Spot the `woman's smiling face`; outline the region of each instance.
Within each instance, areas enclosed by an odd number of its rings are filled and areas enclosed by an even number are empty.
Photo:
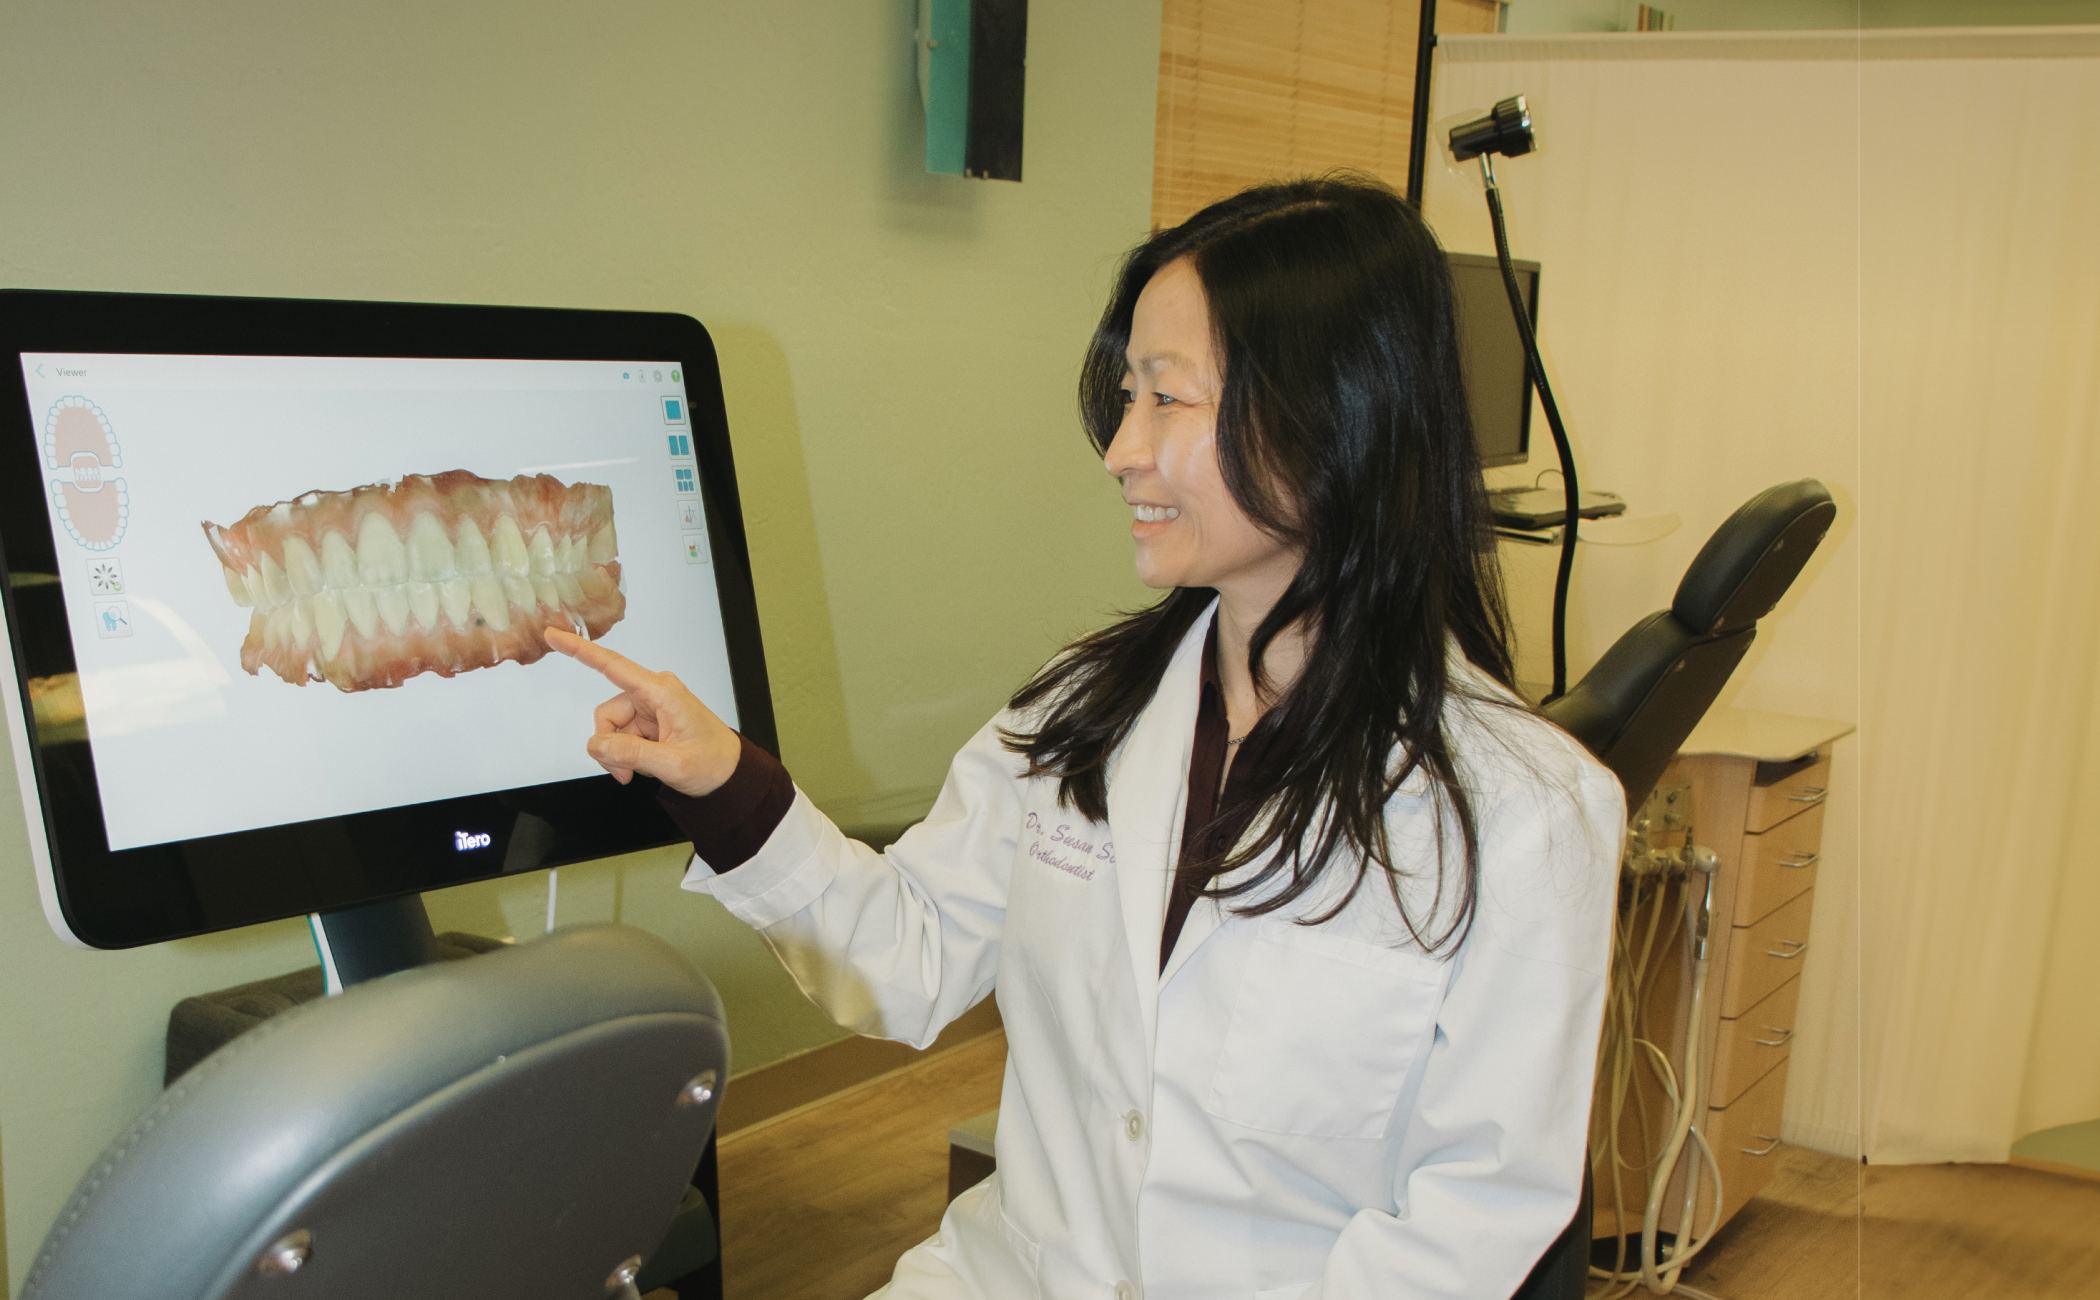
[[[1234,499],[1223,480],[1216,448],[1216,423],[1224,376],[1216,356],[1207,299],[1194,265],[1185,257],[1160,268],[1135,301],[1123,382],[1124,414],[1103,461],[1136,515],[1132,525],[1138,577],[1150,588],[1205,587],[1273,599],[1295,575],[1300,558],[1296,550],[1255,526]]]

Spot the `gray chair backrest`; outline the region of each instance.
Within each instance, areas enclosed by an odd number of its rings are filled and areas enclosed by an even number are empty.
[[[476,957],[403,971],[276,1017],[230,1043],[180,1079],[96,1161],[61,1214],[29,1276],[22,1300],[296,1300],[599,1298],[622,1261],[648,1255],[662,1238],[710,1134],[728,1066],[728,1038],[714,989],[665,943],[637,930],[588,926]]]

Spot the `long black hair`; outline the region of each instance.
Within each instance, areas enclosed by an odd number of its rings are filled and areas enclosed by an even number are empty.
[[[1340,174],[1256,187],[1219,202],[1144,241],[1126,257],[1083,364],[1078,393],[1082,422],[1097,451],[1105,454],[1121,420],[1135,300],[1160,268],[1186,257],[1202,282],[1223,376],[1215,439],[1223,483],[1254,524],[1302,553],[1300,570],[1250,639],[1249,671],[1272,703],[1260,722],[1275,760],[1250,792],[1261,808],[1253,834],[1209,868],[1211,897],[1266,896],[1237,910],[1272,913],[1304,895],[1338,855],[1355,859],[1356,875],[1324,921],[1351,899],[1374,864],[1383,872],[1411,936],[1436,951],[1469,927],[1478,881],[1478,826],[1446,735],[1445,706],[1459,692],[1445,658],[1452,643],[1485,674],[1507,687],[1512,667],[1487,505],[1460,374],[1450,282],[1442,250],[1417,213],[1388,187],[1370,178]],[[1157,689],[1170,658],[1213,598],[1209,589],[1177,588],[1158,603],[1074,644],[1025,684],[1009,703],[1034,726],[1002,736],[1034,776],[1057,777],[1061,802],[1104,822],[1109,760]],[[1440,859],[1428,912],[1410,915],[1385,827],[1384,807],[1417,770],[1428,776],[1438,824],[1455,815],[1465,856],[1455,876]],[[1296,622],[1305,630],[1306,656],[1296,679],[1278,695],[1267,690],[1261,660],[1276,636]],[[1280,847],[1264,870],[1223,887],[1216,881]],[[1432,915],[1450,922],[1426,934]]]

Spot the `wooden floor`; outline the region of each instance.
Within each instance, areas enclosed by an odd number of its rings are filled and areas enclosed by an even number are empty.
[[[1688,1281],[1727,1300],[2100,1300],[2100,1183],[2005,1166],[1957,1165],[1864,1168],[1846,1159],[1787,1147],[1772,1184],[1743,1210],[1690,1270]],[[957,1122],[996,1106],[1004,1054],[1004,1035],[992,1034],[841,1095],[723,1139],[720,1150],[725,1282],[729,1300],[858,1300],[887,1282],[897,1255],[935,1230],[946,1200],[947,1130]]]
[[[910,1066],[854,1090],[723,1138],[718,1149],[726,1300],[859,1300],[887,1282],[899,1254],[935,1231],[947,1202],[947,1133],[954,1124],[996,1107],[1005,1053],[1004,1034],[993,1033]]]
[[[1749,1203],[1689,1271],[1694,1284],[1727,1300],[1937,1300],[1941,1297],[2018,1300],[2100,1300],[2100,1182],[2002,1165],[1860,1166],[1846,1159],[1787,1147],[1780,1171],[1765,1191]]]

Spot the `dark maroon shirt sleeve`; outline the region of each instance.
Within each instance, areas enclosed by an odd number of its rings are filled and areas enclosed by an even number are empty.
[[[731,777],[715,791],[705,796],[688,796],[664,786],[658,788],[657,799],[692,843],[696,856],[718,875],[753,858],[785,817],[796,793],[789,773],[779,761],[747,738],[741,738],[740,756]]]

